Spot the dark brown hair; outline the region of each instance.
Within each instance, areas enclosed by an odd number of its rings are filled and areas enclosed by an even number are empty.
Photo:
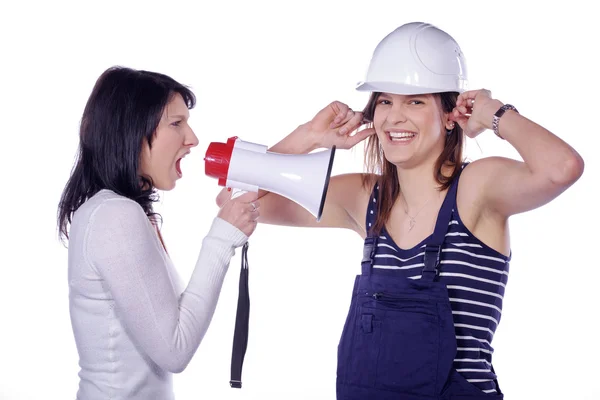
[[[144,139],[151,145],[165,107],[175,94],[180,94],[190,110],[195,106],[196,100],[194,93],[188,88],[165,74],[116,66],[107,69],[97,80],[85,107],[81,121],[79,134],[80,140],[77,159],[60,198],[57,215],[59,236],[63,241],[68,240],[68,229],[73,215],[83,203],[102,189],[108,189],[137,202],[152,221],[156,222],[158,215],[153,210],[152,204],[159,198],[150,179],[141,176],[139,169],[140,156]]]
[[[387,160],[380,148],[380,143],[377,135],[373,135],[368,138],[365,150],[365,167],[370,174],[364,176],[363,182],[365,186],[379,185],[379,196],[377,200],[378,208],[376,222],[371,228],[374,233],[379,233],[389,218],[393,207],[400,193],[400,189],[397,170],[396,166]],[[446,135],[444,148],[436,161],[434,177],[439,184],[439,191],[447,189],[460,171],[459,167],[463,161],[464,134],[461,127],[455,122],[453,129]],[[451,113],[456,104],[458,93],[454,92],[445,92],[433,95],[440,99],[443,113]],[[363,112],[364,121],[373,121],[377,101],[381,93],[373,92]],[[450,176],[443,175],[443,168],[451,168],[453,172]]]

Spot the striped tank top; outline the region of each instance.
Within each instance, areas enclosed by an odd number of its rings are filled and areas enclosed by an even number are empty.
[[[465,226],[461,220],[456,207],[456,196],[451,201],[453,212],[445,237],[439,268],[439,281],[445,284],[448,290],[453,317],[457,344],[457,353],[454,360],[454,367],[466,380],[486,393],[497,393],[496,378],[492,365],[492,340],[501,317],[503,297],[508,276],[510,258],[503,255],[487,246],[474,236]],[[399,274],[409,279],[419,279],[424,265],[424,248],[427,238],[411,249],[402,249],[398,247],[384,227],[379,235],[373,268],[388,270],[387,273]],[[374,225],[377,209],[376,205],[379,187],[376,183],[371,195],[367,212],[367,229]]]

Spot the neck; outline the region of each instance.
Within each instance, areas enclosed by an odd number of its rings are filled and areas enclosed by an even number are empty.
[[[427,202],[435,202],[437,198],[441,198],[443,193],[439,191],[439,184],[435,178],[436,174],[435,165],[429,164],[423,164],[409,168],[404,168],[397,166],[398,177],[401,194],[405,203],[409,213],[417,211]],[[445,175],[450,174],[451,171],[442,170]]]

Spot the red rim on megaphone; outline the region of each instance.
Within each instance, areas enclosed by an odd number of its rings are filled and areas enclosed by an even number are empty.
[[[226,184],[231,158],[235,142],[239,138],[236,136],[228,139],[226,143],[216,142],[211,142],[207,150],[204,158],[205,164],[205,175],[218,179],[218,184],[221,186],[225,186]]]

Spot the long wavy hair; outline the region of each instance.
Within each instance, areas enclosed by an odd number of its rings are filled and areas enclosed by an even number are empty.
[[[379,233],[389,218],[393,207],[400,193],[400,188],[397,169],[395,165],[386,159],[381,149],[378,135],[372,135],[367,140],[364,159],[366,169],[370,174],[364,177],[363,182],[365,186],[377,183],[379,187],[378,211],[376,221],[371,228],[373,232]],[[446,134],[444,149],[436,160],[434,176],[439,185],[438,190],[442,191],[448,188],[459,172],[459,167],[463,161],[464,135],[461,127],[456,122],[453,129]],[[448,113],[452,111],[456,104],[458,93],[454,92],[446,92],[433,95],[440,99],[443,112]],[[368,102],[363,111],[364,121],[372,122],[380,92],[372,92]],[[448,167],[454,172],[449,176],[444,175],[442,171]]]
[[[80,124],[78,154],[70,176],[62,193],[58,208],[57,219],[60,240],[69,239],[68,231],[73,215],[83,203],[102,189],[108,189],[137,202],[154,223],[159,216],[153,210],[153,202],[158,201],[158,195],[150,178],[142,176],[139,170],[142,147],[145,140],[151,146],[165,107],[175,94],[180,94],[190,110],[196,105],[195,95],[190,89],[164,74],[116,66],[105,70],[98,79],[86,104]]]

